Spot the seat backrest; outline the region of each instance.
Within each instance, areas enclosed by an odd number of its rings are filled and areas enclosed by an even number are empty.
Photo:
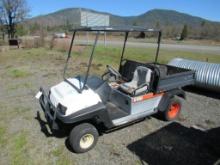
[[[146,67],[142,66],[138,66],[135,70],[133,77],[132,82],[136,82],[136,83],[138,87],[144,84],[148,84],[150,83],[152,70]]]

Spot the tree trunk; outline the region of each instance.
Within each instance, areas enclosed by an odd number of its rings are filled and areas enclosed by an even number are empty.
[[[14,38],[15,30],[15,24],[13,22],[13,18],[11,14],[9,14],[8,19],[9,19],[8,30],[8,38],[10,39]]]

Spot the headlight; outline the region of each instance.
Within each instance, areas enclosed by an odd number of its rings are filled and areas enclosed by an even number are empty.
[[[65,115],[67,109],[68,108],[64,106],[59,103],[58,105],[58,109],[60,113],[61,111],[61,114]]]

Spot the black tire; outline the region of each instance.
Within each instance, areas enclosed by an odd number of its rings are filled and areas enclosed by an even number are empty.
[[[167,121],[171,121],[176,120],[179,116],[181,111],[182,105],[182,104],[181,100],[175,97],[173,98],[171,98],[167,108],[165,111],[161,112],[162,118],[163,120]]]
[[[69,141],[70,145],[72,148],[74,152],[78,153],[82,153],[86,152],[90,150],[96,145],[98,138],[99,135],[97,129],[91,124],[87,123],[83,123],[83,124],[78,125],[72,129],[72,130],[69,137]],[[83,138],[88,138],[85,136],[89,136],[89,138],[93,138],[93,141],[89,143],[90,145],[85,147],[85,144],[84,147],[83,147],[82,143],[86,143],[87,142],[83,142]]]

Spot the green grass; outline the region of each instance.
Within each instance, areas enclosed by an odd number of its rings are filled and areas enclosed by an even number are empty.
[[[14,50],[10,51],[9,53],[11,57],[16,59],[16,61],[21,61],[24,63],[31,62],[35,65],[38,65],[40,70],[43,68],[48,68],[40,62],[43,61],[45,64],[48,60],[48,64],[52,64],[57,63],[56,64],[64,65],[67,53],[60,52],[55,50],[51,50],[44,48],[32,48],[34,49]],[[98,45],[94,53],[93,65],[90,73],[101,74],[106,68],[104,67],[108,64],[118,69],[122,48],[120,47],[111,46],[107,45],[107,47],[102,46]],[[158,62],[163,63],[167,63],[172,59],[177,57],[195,60],[212,62],[215,63],[220,63],[220,53],[215,55],[216,54],[210,54],[206,53],[171,50],[161,49],[159,55]],[[75,50],[72,54],[73,56],[70,61],[69,68],[73,68],[69,72],[71,76],[73,72],[78,74],[85,73],[86,69],[86,65],[80,65],[84,63],[87,64],[91,50],[91,46],[88,46],[81,51]],[[153,62],[155,57],[156,49],[154,48],[142,48],[128,47],[125,52],[124,58],[138,61],[146,63],[149,62]],[[10,68],[8,70],[8,74],[13,78],[25,77],[30,75],[30,72],[25,69],[21,67],[15,67],[14,69]],[[8,54],[5,58],[9,58]]]
[[[24,107],[20,106],[22,107],[16,107],[12,108],[6,107],[5,108],[0,110],[0,119],[1,121],[10,122],[11,119],[17,116],[23,117],[24,118],[28,120],[31,118],[30,115],[31,108],[29,107]]]
[[[0,146],[5,144],[5,137],[4,136],[6,132],[6,128],[4,127],[0,127]]]
[[[59,147],[57,148],[52,151],[52,155],[56,157],[59,157],[63,152],[63,148]]]
[[[205,53],[192,52],[184,51],[175,51],[165,50],[161,50],[159,56],[159,62],[164,63],[168,63],[171,59],[176,58],[183,58],[193,60],[204,61],[202,62],[207,61],[213,63],[220,63],[220,53],[217,55]]]
[[[26,133],[22,132],[16,135],[12,139],[12,146],[10,150],[11,159],[10,160],[12,165],[21,165],[30,164],[29,159],[27,152],[27,140]]]
[[[106,65],[110,65],[114,67],[114,68],[118,68],[120,60],[121,54],[122,49],[120,47],[106,46],[108,47],[101,46],[97,46],[97,47],[94,54],[92,65],[90,73],[97,74],[99,75],[103,73],[106,68]],[[161,49],[159,54],[158,61],[160,63],[167,64],[171,59],[176,58],[184,58],[193,60],[206,61],[216,63],[220,63],[220,54],[218,55],[203,53],[198,53],[185,51],[181,51]],[[124,58],[141,62],[146,63],[150,62],[154,62],[156,52],[156,48],[134,48],[128,47],[125,52],[124,57]],[[79,55],[76,51],[72,53],[72,59],[69,61],[74,61],[68,66],[78,66],[80,67],[76,69],[72,71],[72,70],[69,72],[72,73],[73,71],[77,74],[81,73],[85,73],[88,59],[90,54],[91,47],[87,47],[84,52]]]
[[[22,69],[10,69],[8,72],[9,76],[11,76],[13,78],[23,78],[28,76],[31,74],[27,71]]]
[[[57,157],[56,163],[54,164],[59,165],[74,165],[73,161],[72,163],[71,161],[67,156],[65,152],[64,154],[64,146],[60,147],[59,147],[55,149],[51,152],[53,156]]]
[[[60,157],[56,163],[56,165],[73,165],[75,164],[71,161],[70,160],[67,156],[63,156],[61,157]]]
[[[159,54],[159,58],[158,59],[160,63],[167,63],[172,59],[177,57],[181,58],[185,58],[194,60],[205,61],[208,59],[209,62],[218,63],[220,63],[220,53],[217,55],[205,53],[192,52],[184,51],[169,50],[161,49]],[[95,63],[108,64],[117,64],[120,60],[121,52],[121,48],[119,47],[114,47],[110,46],[106,47],[102,46],[97,46],[94,56],[94,61]],[[128,47],[125,52],[124,57],[125,58],[139,61],[144,62],[150,62],[154,61],[156,50],[155,48],[134,48]],[[82,58],[89,57],[89,53],[88,48],[84,53],[80,55]],[[77,56],[77,54],[74,54],[74,51],[72,56]]]
[[[14,90],[22,88],[29,89],[32,87],[32,84],[31,84],[27,82],[23,83],[17,84],[11,84],[13,85],[10,84],[7,88],[7,90],[11,91],[9,90]]]

